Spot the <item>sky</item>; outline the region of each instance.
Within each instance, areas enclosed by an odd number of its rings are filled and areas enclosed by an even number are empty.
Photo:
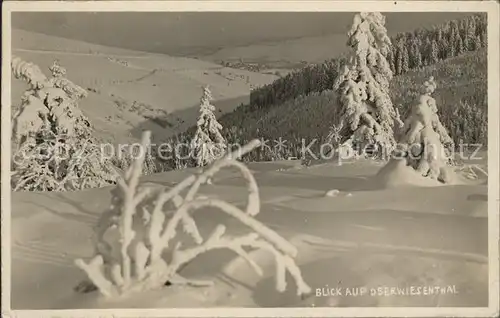
[[[261,42],[278,41],[302,37],[344,33],[349,29],[354,13],[338,12],[173,12],[18,12],[12,14],[12,26],[15,28],[105,45],[145,51],[177,55],[191,55],[201,53],[208,54],[222,47],[247,45]],[[387,28],[393,33],[429,26],[467,15],[467,13],[440,13],[419,12],[415,13],[386,13]]]

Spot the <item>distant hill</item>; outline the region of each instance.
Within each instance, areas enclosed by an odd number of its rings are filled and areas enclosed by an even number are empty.
[[[88,90],[89,96],[79,105],[95,127],[97,137],[112,142],[127,142],[139,139],[142,130],[148,129],[153,131],[155,142],[184,130],[194,124],[198,113],[198,106],[203,86],[210,85],[219,111],[218,115],[234,110],[238,105],[248,103],[251,89],[272,82],[276,76],[229,68],[212,63],[191,58],[175,57],[104,46],[21,30],[13,29],[12,34],[12,54],[36,64],[48,75],[48,67],[57,59],[67,70],[69,79]],[[21,97],[27,86],[25,82],[12,78],[12,107],[18,107]]]
[[[97,54],[105,54],[129,56],[143,56],[149,53],[139,51],[107,46],[56,36],[49,35],[36,32],[13,28],[11,36],[12,41],[10,46],[15,50],[53,51],[74,53]]]

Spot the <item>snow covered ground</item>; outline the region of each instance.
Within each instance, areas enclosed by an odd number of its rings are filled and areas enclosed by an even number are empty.
[[[298,298],[292,288],[282,294],[274,290],[274,264],[271,256],[261,251],[251,254],[266,272],[259,278],[243,260],[226,250],[204,254],[183,269],[183,276],[193,278],[210,278],[216,282],[213,286],[200,288],[172,286],[112,302],[101,299],[96,291],[84,295],[72,290],[86,275],[73,264],[74,258],[90,258],[92,251],[91,236],[92,228],[99,216],[109,206],[111,188],[94,189],[86,191],[61,193],[39,193],[17,192],[12,194],[12,309],[117,308],[215,307],[220,307],[387,306],[488,306],[487,209],[487,178],[459,185],[434,187],[399,186],[395,188],[365,187],[381,166],[372,161],[361,160],[356,162],[347,162],[340,166],[328,162],[305,168],[296,161],[248,164],[259,185],[262,207],[258,219],[292,242],[299,250],[298,261],[305,280],[314,290],[311,296]],[[213,179],[213,184],[202,187],[202,194],[243,205],[247,195],[245,182],[236,171],[224,170]],[[195,214],[195,218],[202,234],[212,231],[217,224],[224,223],[230,232],[238,233],[247,231],[244,226],[222,213],[208,209]],[[183,179],[193,171],[185,170],[146,176],[143,181],[156,186],[169,187]],[[443,293],[437,292],[432,295],[411,296],[393,294],[410,287],[449,288]],[[334,196],[325,196],[326,191],[337,189]],[[485,167],[486,159],[475,163]]]

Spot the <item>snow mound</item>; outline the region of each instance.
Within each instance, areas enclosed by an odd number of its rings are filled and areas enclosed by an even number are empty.
[[[406,164],[406,160],[398,159],[391,159],[370,181],[377,185],[377,188],[391,188],[403,186],[435,187],[444,185],[444,184],[434,179],[424,177],[411,167]],[[458,183],[458,178],[454,178],[452,183]],[[451,168],[450,173],[451,175]]]
[[[330,190],[326,192],[325,196],[330,197],[337,197],[339,195],[340,191],[337,189],[332,189],[334,190]]]

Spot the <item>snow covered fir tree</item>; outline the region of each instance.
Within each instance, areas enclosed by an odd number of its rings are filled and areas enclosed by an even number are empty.
[[[412,169],[420,176],[432,179],[445,184],[454,182],[454,171],[449,165],[450,159],[453,149],[453,141],[446,129],[441,122],[438,115],[438,110],[436,101],[432,96],[437,86],[432,75],[428,80],[424,82],[420,96],[417,101],[412,107],[409,116],[405,121],[401,136],[398,142],[398,148],[394,155],[392,162],[382,169],[380,175],[389,175],[400,169]],[[399,165],[394,163],[399,161]]]
[[[213,99],[212,94],[208,86],[203,87],[203,95],[200,102],[200,114],[197,123],[197,128],[194,136],[191,142],[191,148],[192,154],[196,161],[196,165],[199,167],[206,166],[223,155],[227,148],[227,143],[221,133],[223,127],[217,120],[214,113],[215,111],[215,106],[210,103]]]
[[[338,92],[340,111],[340,121],[344,123],[341,144],[347,143],[358,151],[372,145],[389,154],[395,145],[394,132],[395,123],[402,125],[398,111],[394,107],[389,95],[389,83],[393,75],[386,57],[391,48],[391,43],[385,27],[385,17],[379,13],[363,13],[355,14],[352,27],[348,34],[349,39],[347,43],[352,49],[351,56],[347,64],[339,74],[334,84],[334,89]]]
[[[97,140],[93,137],[91,124],[78,107],[78,101],[87,96],[86,91],[66,78],[66,70],[56,62],[49,68],[53,77],[47,78],[36,64],[24,61],[18,57],[13,57],[11,64],[12,72],[15,78],[22,79],[28,83],[29,87],[22,97],[20,108],[13,114],[12,140],[12,186],[14,190],[43,191],[54,191],[75,190],[98,187],[113,183],[116,177],[110,161],[100,156]]]

